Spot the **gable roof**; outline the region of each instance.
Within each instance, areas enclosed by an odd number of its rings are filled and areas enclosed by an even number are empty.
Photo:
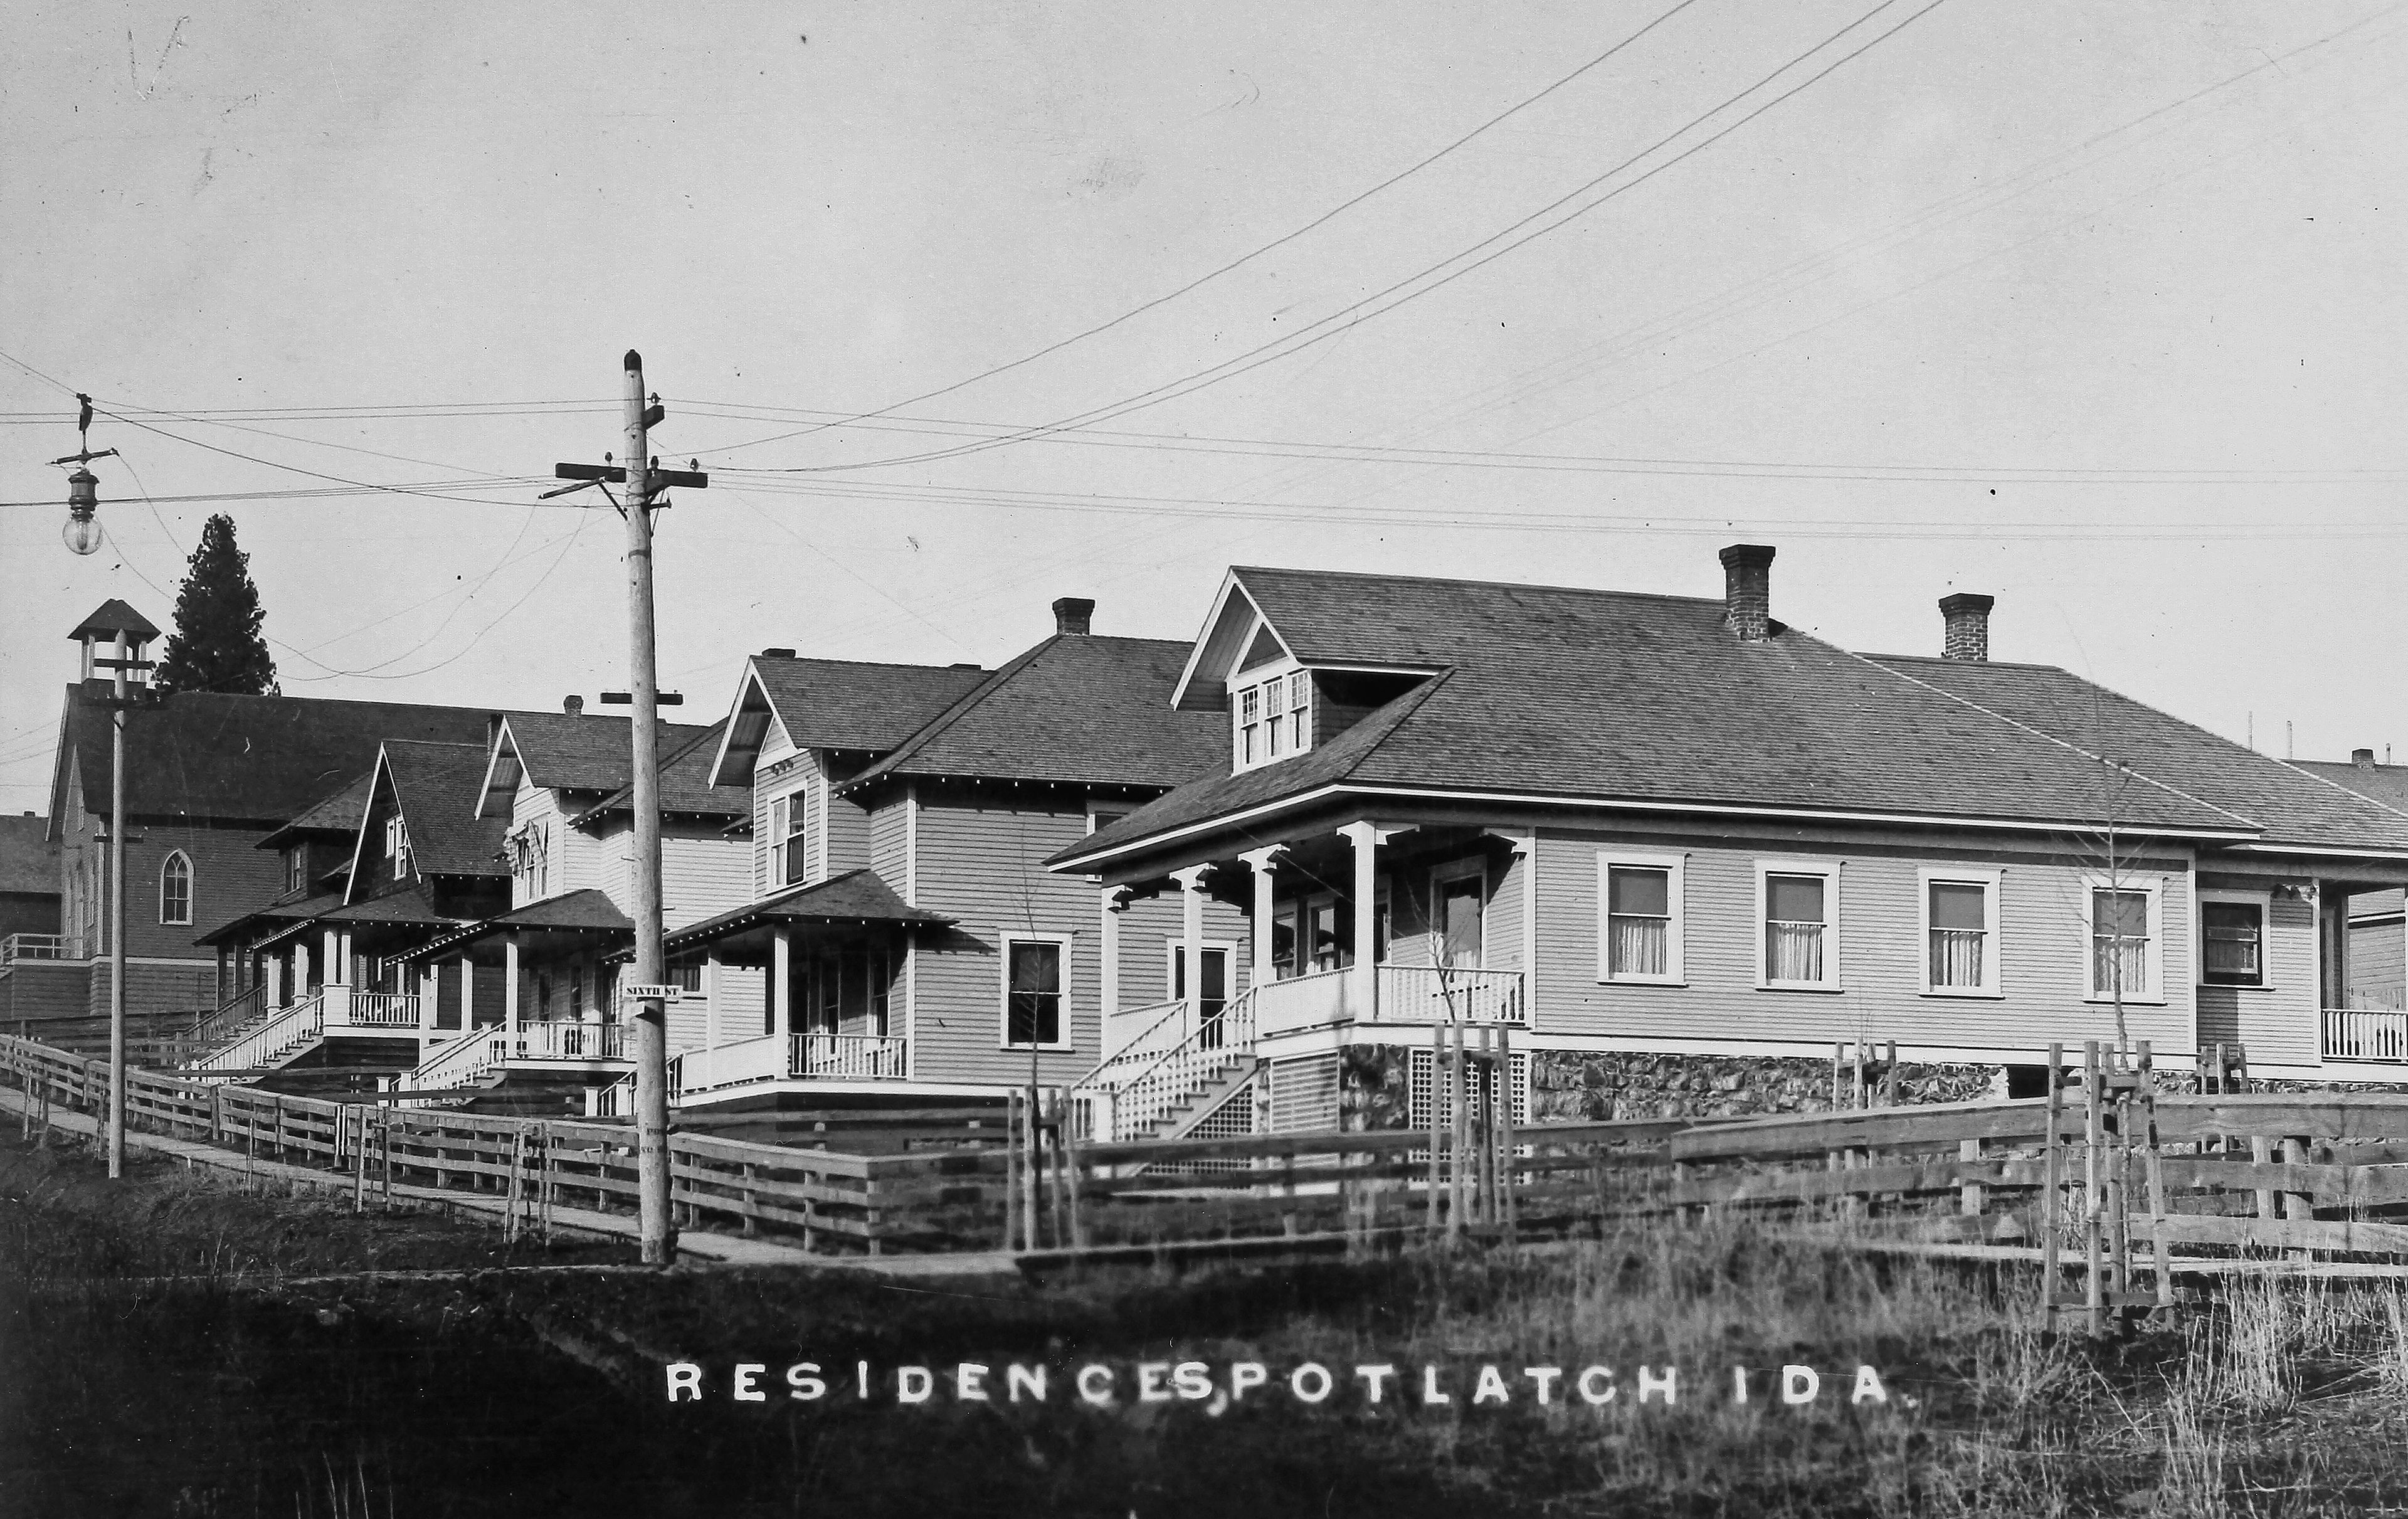
[[[907,903],[871,869],[856,868],[817,883],[795,888],[669,932],[664,939],[665,952],[690,948],[761,923],[884,923],[938,926],[956,921]]]
[[[478,816],[473,810],[485,771],[486,752],[481,745],[438,744],[396,740],[384,745],[380,765],[399,805],[419,872],[430,875],[499,877],[509,874],[500,858],[509,820]]]
[[[122,631],[131,641],[148,641],[158,637],[162,630],[121,598],[110,598],[85,618],[68,637],[69,640],[79,642],[88,637],[112,638]]]
[[[1446,792],[1721,810],[1781,810],[1868,820],[1942,820],[2024,827],[2094,828],[2112,811],[2126,829],[2201,838],[2408,852],[2408,819],[2057,669],[1859,656],[1778,623],[1767,640],[1743,643],[1726,630],[1721,599],[1418,578],[1240,567],[1230,578],[1301,662],[1444,669],[1304,755],[1231,775],[1224,738],[1216,770],[1054,856],[1061,869],[1145,838],[1327,788]]]
[[[751,659],[708,776],[730,785],[749,782],[752,766],[774,722],[796,749],[884,752],[892,750],[990,677],[978,666],[942,666],[845,661],[763,654]]]
[[[385,738],[481,744],[490,721],[487,709],[178,691],[130,713],[127,724],[127,810],[135,816],[283,824],[321,802],[349,779],[368,773]],[[77,765],[86,810],[99,816],[108,807],[109,709],[86,697],[84,685],[68,685],[52,789],[54,822],[65,804],[67,765]],[[105,695],[107,683],[94,681],[92,695]]]
[[[480,792],[470,803],[480,814],[496,792],[514,792],[519,777],[539,788],[608,794],[630,783],[632,750],[628,717],[539,712],[509,714],[494,738]],[[656,725],[660,753],[678,752],[707,728],[662,722]]]
[[[1226,723],[1218,716],[1176,710],[1169,701],[1190,647],[1180,641],[1056,633],[987,677],[894,751],[839,788],[848,794],[894,776],[962,777],[1146,787],[1172,787],[1226,762]]]
[[[714,818],[742,818],[751,812],[750,788],[739,785],[713,785],[710,779],[725,725],[725,719],[700,731],[674,751],[663,752],[659,760],[660,808],[665,815],[681,814]],[[629,783],[567,821],[570,826],[582,826],[612,815],[632,812],[634,789]]]
[[[279,850],[300,841],[305,835],[319,834],[354,838],[366,813],[374,785],[374,769],[352,779],[258,841],[259,849]]]
[[[0,816],[0,894],[60,896],[62,891],[58,841],[50,837],[47,819],[30,814],[20,816]]]

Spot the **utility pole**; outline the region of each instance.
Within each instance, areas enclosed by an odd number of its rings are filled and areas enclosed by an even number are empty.
[[[126,836],[125,794],[128,670],[133,662],[126,628],[116,629],[112,675],[112,775],[108,874],[111,885],[108,933],[110,954],[109,1037],[110,1040],[108,1119],[106,1143],[108,1177],[120,1180],[123,1169],[125,1086],[125,856]]]
[[[662,471],[651,466],[648,429],[665,414],[657,403],[647,403],[640,354],[631,350],[624,356],[625,465],[614,468],[566,464],[555,467],[555,477],[584,482],[547,494],[562,494],[595,482],[624,482],[629,623],[632,782],[635,838],[634,877],[636,1125],[638,1132],[639,1227],[643,1263],[665,1266],[675,1260],[667,1110],[657,720],[660,698],[657,683],[652,521],[655,494],[673,485],[706,486],[708,478],[697,472]]]

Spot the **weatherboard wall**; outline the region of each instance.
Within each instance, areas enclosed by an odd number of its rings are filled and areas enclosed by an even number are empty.
[[[2009,1049],[2042,1053],[2049,1042],[2115,1038],[2114,1008],[2086,995],[2089,942],[2083,916],[2086,877],[2097,872],[2066,840],[2020,847],[1957,837],[1906,843],[1870,834],[1727,830],[1709,842],[1683,835],[1545,828],[1539,838],[1538,968],[1531,1032],[1615,1041],[1673,1041],[1693,1050],[1888,1039],[1929,1052]],[[1599,856],[1619,849],[1684,857],[1684,985],[1651,985],[1600,981]],[[1758,862],[1838,862],[1840,990],[1771,990],[1758,987]],[[1923,984],[1922,868],[1930,866],[2000,870],[1997,996],[1925,994]],[[2194,1048],[2192,905],[2187,860],[2171,852],[2130,871],[2159,885],[2162,996],[2127,1006],[2128,1034],[2169,1053]]]

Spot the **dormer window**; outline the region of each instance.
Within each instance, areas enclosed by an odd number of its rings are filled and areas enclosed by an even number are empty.
[[[384,824],[385,845],[384,853],[392,865],[392,876],[396,881],[406,880],[409,872],[409,844],[404,822],[397,814],[387,818]]]
[[[1241,770],[1302,752],[1312,747],[1312,682],[1308,671],[1292,667],[1267,675],[1254,670],[1232,680],[1233,767]]]

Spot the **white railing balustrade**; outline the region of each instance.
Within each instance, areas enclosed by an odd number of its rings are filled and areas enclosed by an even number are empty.
[[[907,1075],[908,1041],[900,1037],[806,1032],[792,1035],[791,1075],[799,1078],[867,1080],[901,1080]]]
[[[0,938],[0,967],[21,961],[61,961],[85,958],[80,941],[68,935],[19,933]]]
[[[2364,1010],[2325,1010],[2324,1014],[2324,1054],[2327,1059],[2388,1062],[2408,1062],[2408,1011]]]
[[[420,999],[418,994],[366,992],[330,986],[327,991],[343,993],[341,1006],[329,1006],[327,1020],[330,1024],[374,1027],[416,1028],[420,1021]]]
[[[189,1068],[201,1072],[228,1072],[265,1068],[297,1052],[322,1036],[324,994],[321,991],[280,1011],[254,1031],[196,1062]]]
[[[1352,967],[1340,967],[1258,984],[1248,993],[1254,1000],[1254,1017],[1264,1034],[1268,1035],[1369,1019],[1371,1010],[1362,1007],[1357,977]]]
[[[271,1011],[265,1004],[266,983],[261,982],[196,1019],[191,1036],[196,1047],[205,1052],[239,1035]]]
[[[1424,1025],[1452,1023],[1519,1025],[1526,1021],[1523,977],[1519,971],[1408,966],[1382,965],[1374,968],[1378,982],[1373,1021]]]
[[[625,1058],[627,1025],[590,1023],[563,1020],[523,1024],[516,1058],[561,1060],[616,1060]]]
[[[1255,1007],[1264,986],[1228,1000],[1217,1014],[1188,1029],[1185,1005],[1176,1003],[1140,1040],[1093,1069],[1071,1089],[1073,1107],[1085,1114],[1091,1132],[1120,1140],[1149,1133],[1184,1102],[1200,1095],[1241,1065],[1251,1068],[1256,1035]],[[1175,1044],[1166,1042],[1184,1029]]]
[[[791,1056],[788,1039],[772,1034],[705,1050],[688,1051],[672,1060],[669,1087],[673,1096],[749,1082],[778,1080],[788,1076]]]
[[[440,1045],[406,1079],[406,1085],[414,1091],[471,1086],[488,1070],[503,1062],[509,1043],[501,1030],[490,1026],[463,1033]]]

